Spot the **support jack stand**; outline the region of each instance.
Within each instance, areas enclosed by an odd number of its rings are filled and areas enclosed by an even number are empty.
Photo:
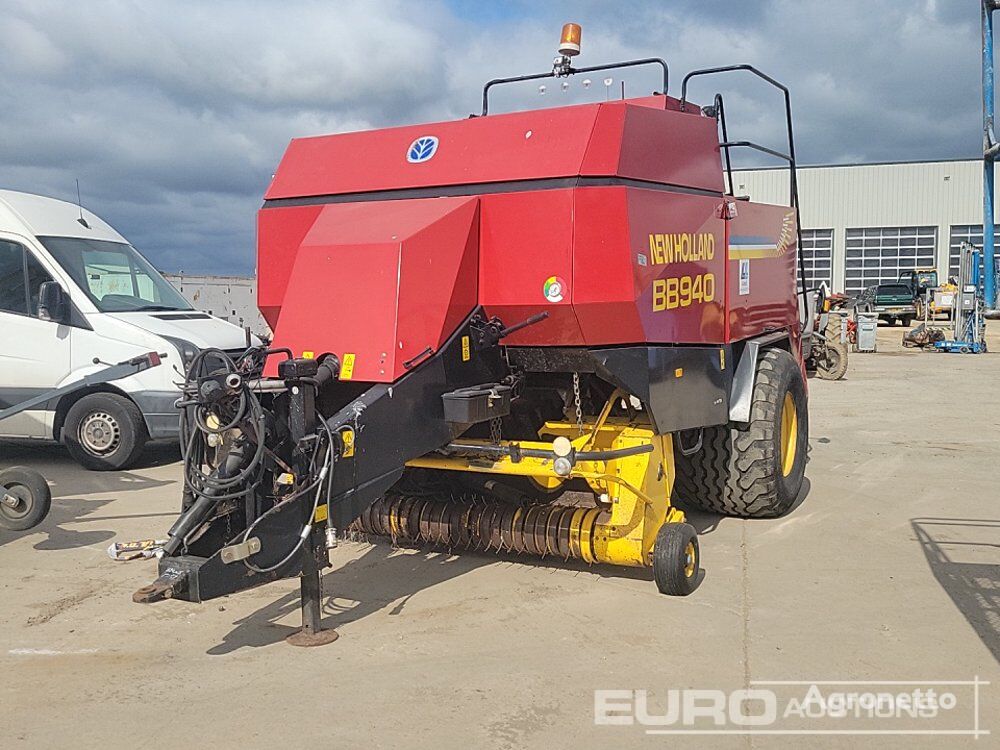
[[[301,647],[311,647],[325,645],[336,641],[340,635],[333,629],[323,629],[321,623],[322,612],[320,571],[316,558],[316,550],[313,535],[310,536],[303,548],[303,562],[300,583],[302,626],[300,630],[285,639],[288,644]]]

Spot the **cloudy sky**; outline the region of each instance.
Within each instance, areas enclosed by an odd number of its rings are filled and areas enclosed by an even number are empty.
[[[663,56],[672,66],[675,95],[681,73],[693,68],[746,61],[787,82],[792,91],[800,161],[815,163],[974,157],[980,149],[979,0],[639,0],[563,2],[463,0],[210,0],[0,0],[0,186],[74,200],[79,177],[85,205],[113,224],[163,270],[247,274],[254,268],[254,214],[288,139],[297,136],[462,117],[478,109],[482,83],[491,77],[548,70],[561,24],[572,19],[584,26],[584,65],[644,56]],[[732,134],[781,144],[780,103],[768,89],[745,81],[743,86],[702,83],[691,95],[707,103],[717,89],[725,92]],[[575,83],[568,93],[526,85],[497,96],[497,110],[605,98],[605,89],[600,81],[588,90]],[[649,93],[658,83],[653,71],[625,76],[627,95]]]

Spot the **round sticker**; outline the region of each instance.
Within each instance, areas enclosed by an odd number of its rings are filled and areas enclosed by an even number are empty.
[[[545,280],[543,288],[544,295],[549,302],[555,303],[560,302],[564,299],[566,288],[565,281],[560,277],[556,276],[552,276]]]

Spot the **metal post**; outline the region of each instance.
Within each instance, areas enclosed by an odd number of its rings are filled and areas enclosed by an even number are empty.
[[[982,0],[982,36],[984,156],[983,160],[984,210],[983,235],[984,270],[984,298],[986,310],[993,310],[996,306],[996,273],[994,255],[994,168],[996,151],[993,136],[994,104],[994,81],[993,26],[992,13],[996,8],[996,0]]]
[[[337,631],[330,629],[324,630],[321,625],[322,610],[320,569],[317,555],[320,551],[314,531],[305,538],[301,552],[300,590],[302,624],[301,629],[286,639],[289,644],[299,646],[317,646],[332,642],[338,638]],[[289,431],[291,439],[297,443],[307,436],[314,434],[316,429],[315,388],[311,383],[300,380],[301,376],[312,377],[316,375],[316,363],[312,360],[289,360],[293,364],[281,363],[287,368],[287,372],[295,372],[294,379],[285,379],[290,388],[289,413]],[[298,455],[295,465],[296,475],[300,482],[307,484],[312,480],[308,473],[308,462],[304,456]],[[311,517],[312,505],[304,503],[303,524],[311,526],[314,521]]]

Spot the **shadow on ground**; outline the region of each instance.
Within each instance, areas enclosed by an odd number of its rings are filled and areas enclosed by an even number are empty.
[[[999,664],[1000,661],[1000,564],[981,560],[996,560],[1000,551],[1000,521],[979,519],[945,518],[919,518],[911,520],[911,524],[935,578]]]
[[[334,629],[361,619],[391,606],[390,615],[400,615],[411,598],[419,592],[462,575],[476,568],[496,562],[495,558],[470,554],[452,556],[445,552],[423,551],[418,554],[401,554],[388,541],[374,543],[362,556],[323,576],[323,591],[329,593],[323,604],[323,627]],[[291,615],[297,620],[300,604],[299,591],[296,589],[235,623],[234,629],[224,636],[223,641],[206,652],[211,655],[222,655],[246,647],[259,647],[278,643],[298,628],[277,622]]]
[[[178,484],[178,508],[180,504],[180,490],[178,481],[154,479],[132,471],[100,472],[89,471],[77,465],[60,445],[29,445],[2,443],[0,447],[0,467],[23,465],[39,471],[49,484],[53,498],[52,507],[47,517],[35,528],[22,532],[0,531],[0,546],[23,537],[44,537],[34,544],[35,549],[44,551],[79,548],[107,541],[117,535],[113,521],[136,518],[173,517],[174,513],[144,513],[109,515],[99,515],[98,511],[124,493],[140,491],[172,484]],[[173,463],[179,459],[179,450],[174,444],[153,444],[146,451],[136,470]],[[100,524],[97,528],[89,524]]]
[[[416,555],[401,553],[389,541],[373,536],[371,546],[362,556],[323,576],[323,591],[328,594],[323,603],[323,627],[333,629],[357,621],[390,607],[389,616],[402,615],[408,602],[418,593],[484,566],[498,563],[517,564],[589,573],[605,578],[643,580],[652,583],[653,575],[650,569],[597,565],[591,566],[582,561],[532,557],[527,555],[481,553],[464,551],[460,554],[421,547]],[[260,647],[277,643],[298,629],[278,622],[291,615],[297,623],[300,602],[298,588],[235,623],[234,629],[224,636],[223,641],[207,651],[208,655],[223,655],[245,647]]]
[[[677,504],[684,512],[687,520],[695,529],[699,535],[707,535],[713,532],[724,522],[737,522],[742,519],[732,518],[702,510],[678,498]],[[792,515],[806,500],[811,490],[811,483],[808,477],[805,477],[799,492],[791,507],[782,517],[786,518]],[[756,523],[766,523],[775,519],[748,519]]]
[[[26,531],[18,532],[0,530],[0,546],[25,537],[43,537],[33,545],[36,550],[54,550],[78,548],[106,541],[115,535],[114,531],[101,529],[78,530],[70,527],[80,522],[90,520],[89,516],[113,500],[109,498],[92,500],[82,499],[54,500],[50,512],[39,525]]]
[[[133,468],[127,471],[89,471],[80,466],[71,458],[63,447],[58,445],[27,446],[20,444],[0,443],[0,467],[23,465],[39,471],[50,484],[54,497],[81,496],[143,490],[171,484],[175,480],[157,480],[136,472],[167,465],[180,461],[179,447],[172,443],[160,443],[150,445]]]
[[[578,560],[563,560],[505,553],[496,554],[465,551],[455,555],[446,550],[421,547],[419,554],[394,554],[398,549],[381,537],[371,537],[372,545],[362,556],[323,576],[323,590],[332,594],[323,602],[324,627],[335,628],[354,622],[391,606],[390,615],[402,614],[407,603],[417,593],[486,565],[503,562],[591,573],[606,578],[653,581],[652,569],[589,564]],[[222,642],[206,651],[210,655],[223,655],[245,647],[260,647],[278,643],[298,628],[278,622],[297,613],[299,609],[299,593],[297,589],[238,621]],[[701,536],[713,532],[721,521],[739,521],[693,508],[684,508],[687,519]],[[789,514],[799,507],[809,494],[812,485],[806,478]],[[703,567],[699,586],[708,572]]]

